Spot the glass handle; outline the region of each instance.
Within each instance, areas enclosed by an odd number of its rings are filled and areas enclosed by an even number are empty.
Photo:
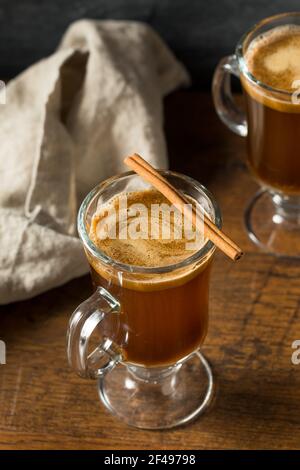
[[[231,55],[223,58],[219,63],[215,71],[213,78],[212,91],[214,103],[216,111],[220,118],[232,131],[241,136],[247,136],[248,130],[247,122],[245,113],[237,106],[232,95],[231,86],[231,74],[239,78],[240,74],[238,66],[236,55]]]
[[[113,368],[116,364],[122,360],[121,346],[117,345],[121,340],[120,304],[108,291],[101,287],[98,287],[94,294],[77,307],[70,320],[67,336],[67,353],[70,366],[82,377],[87,378],[98,378]],[[97,334],[97,339],[94,350],[89,353],[91,336]]]

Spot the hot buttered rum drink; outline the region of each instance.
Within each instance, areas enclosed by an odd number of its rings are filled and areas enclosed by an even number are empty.
[[[155,273],[147,272],[130,274],[130,270],[124,270],[119,267],[96,260],[87,253],[90,264],[94,286],[102,286],[121,302],[121,334],[123,338],[123,354],[127,362],[148,367],[156,367],[170,365],[195,351],[203,342],[207,332],[209,280],[212,252],[197,262],[186,261],[198,252],[206,241],[202,239],[193,238],[185,236],[184,225],[180,226],[175,216],[170,216],[170,223],[162,218],[162,212],[150,212],[162,204],[171,205],[157,190],[144,190],[120,194],[102,205],[92,219],[89,234],[90,238],[99,250],[115,262],[122,263],[128,267],[155,268]],[[120,207],[123,203],[126,194],[127,216],[125,221],[118,216]],[[142,210],[132,209],[135,204],[142,204]],[[177,269],[176,265],[185,261],[186,265]],[[167,224],[170,229],[169,237],[167,230]]]
[[[246,98],[248,121],[248,151],[250,167],[256,176],[266,187],[288,194],[300,194],[300,104],[298,104],[300,96],[300,27],[295,25],[286,25],[272,29],[254,39],[247,48],[245,55],[247,67],[256,80],[262,83],[266,87],[258,87],[248,79],[242,76],[242,80]],[[296,92],[292,101],[293,92]],[[279,94],[274,90],[280,90]]]

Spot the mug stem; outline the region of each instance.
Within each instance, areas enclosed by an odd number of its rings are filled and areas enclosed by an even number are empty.
[[[271,192],[272,196],[272,200],[274,205],[275,211],[278,217],[278,223],[280,223],[284,220],[292,224],[300,225],[300,196],[296,196],[284,195],[280,193]]]

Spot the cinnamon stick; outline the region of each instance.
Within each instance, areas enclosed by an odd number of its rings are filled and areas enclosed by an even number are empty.
[[[190,204],[189,199],[177,189],[153,167],[138,154],[134,154],[124,159],[124,163],[132,169],[145,180],[150,183],[159,191],[160,191],[182,214],[187,203]],[[213,223],[203,209],[203,214],[205,235],[222,251],[233,260],[238,260],[243,254],[242,250],[223,232]],[[193,225],[196,225],[198,215],[194,207],[191,212],[187,211],[186,215],[191,217]]]

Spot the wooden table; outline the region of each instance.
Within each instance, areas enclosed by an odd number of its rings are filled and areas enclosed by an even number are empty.
[[[300,367],[291,363],[291,343],[300,337],[300,263],[292,260],[280,259],[261,253],[248,239],[243,226],[243,211],[246,203],[257,188],[245,166],[245,141],[229,132],[219,121],[214,112],[210,96],[194,92],[184,91],[176,93],[166,99],[166,130],[172,169],[191,175],[206,185],[215,195],[221,206],[226,230],[248,252],[243,260],[235,264],[218,252],[212,275],[210,328],[204,349],[212,364],[217,383],[216,398],[210,411],[190,425],[170,431],[156,432],[137,430],[126,426],[108,413],[98,400],[95,383],[80,379],[69,368],[66,360],[65,337],[69,317],[72,311],[91,292],[88,275],[30,300],[9,305],[0,308],[0,336],[7,343],[7,364],[0,367],[0,448],[37,449],[210,449],[300,448]]]

